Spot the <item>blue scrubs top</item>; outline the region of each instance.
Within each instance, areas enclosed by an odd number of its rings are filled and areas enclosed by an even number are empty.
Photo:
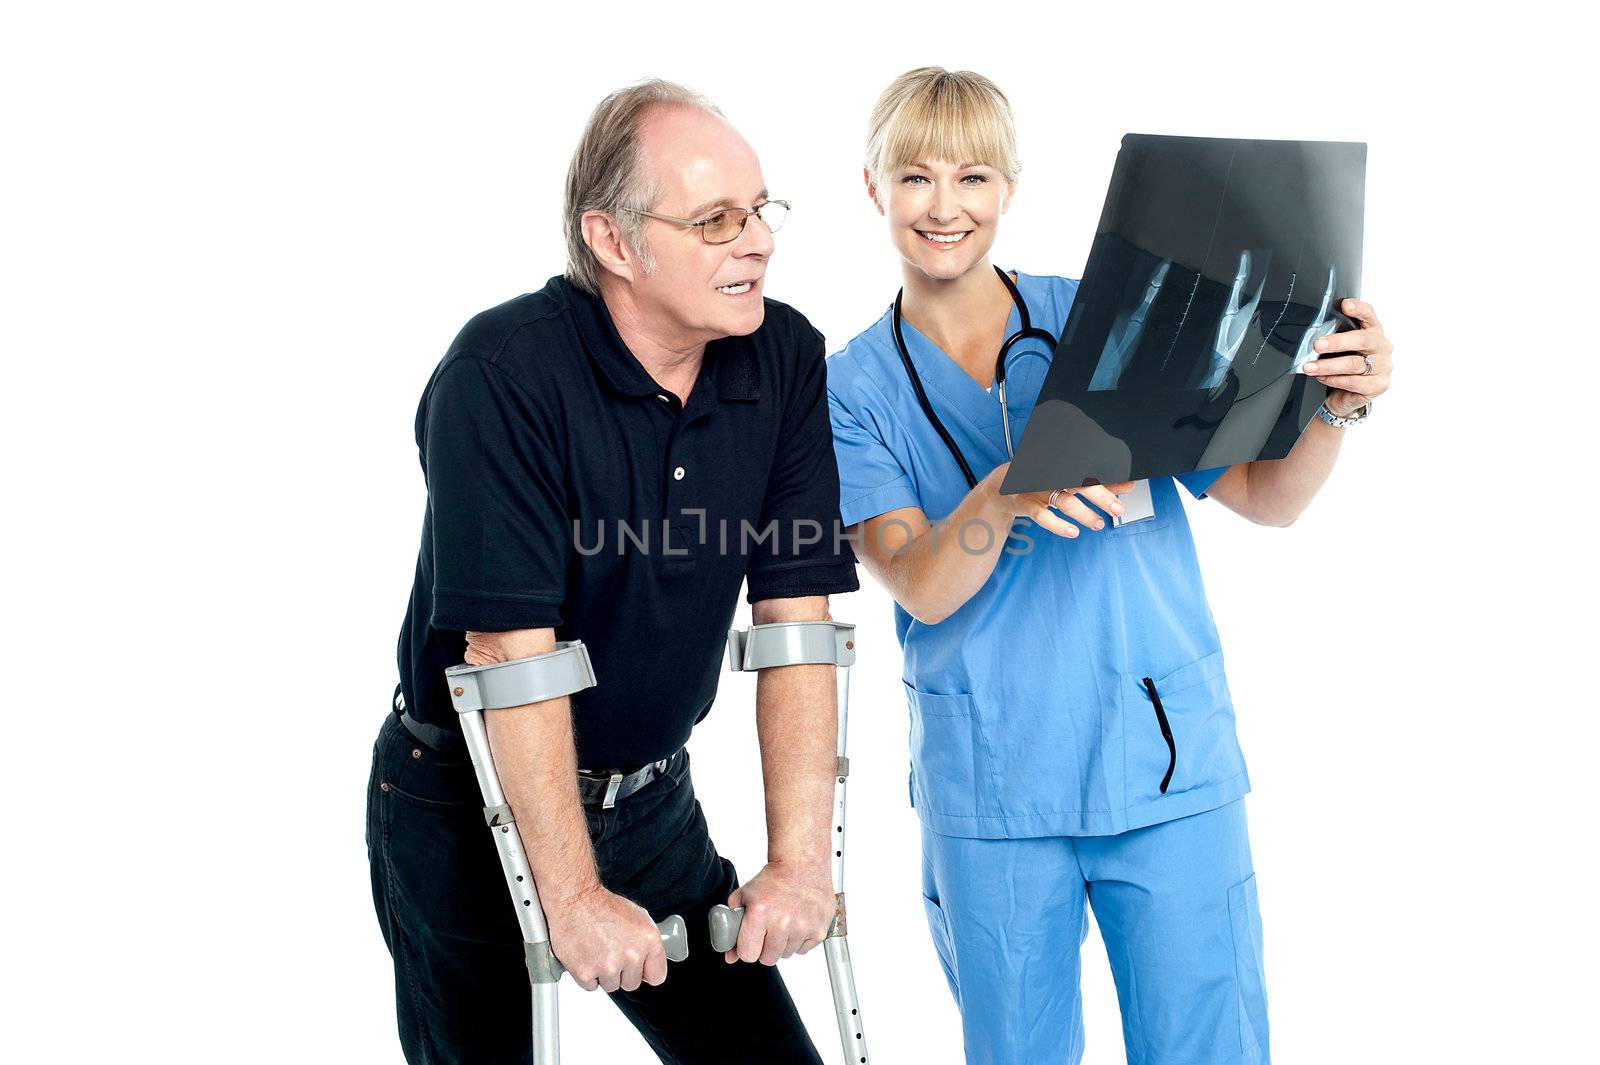
[[[1176,482],[1200,498],[1222,470],[1151,479],[1154,518],[1065,539],[1019,518],[988,582],[954,614],[936,625],[918,622],[896,603],[895,614],[911,716],[912,802],[925,826],[946,835],[985,838],[1112,834],[1216,808],[1250,790],[1217,636]],[[949,515],[970,489],[918,403],[893,341],[892,310],[827,361],[828,397],[841,485],[841,519],[848,526],[901,507],[919,506],[931,522]],[[998,400],[909,323],[902,324],[906,345],[936,411],[979,479],[1007,459]],[[1013,437],[1019,441],[1052,356],[1045,344],[1030,341],[1014,347],[1007,375]],[[1035,324],[1059,336],[1078,287],[1075,280],[1017,274],[1017,285]],[[954,528],[942,533],[941,549],[958,550]],[[974,526],[967,542],[980,550],[985,536]],[[1013,308],[1006,335],[1019,330],[1019,314]]]

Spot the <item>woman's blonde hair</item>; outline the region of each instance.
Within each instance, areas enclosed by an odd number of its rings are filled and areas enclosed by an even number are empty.
[[[1014,182],[1020,172],[1011,108],[1005,96],[990,79],[969,71],[951,72],[939,67],[922,67],[899,76],[880,96],[870,118],[865,166],[873,181],[878,182],[883,174],[914,163],[938,159],[960,163],[981,163],[999,170],[1007,182]]]

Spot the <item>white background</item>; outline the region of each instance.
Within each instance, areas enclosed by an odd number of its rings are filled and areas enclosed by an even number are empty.
[[[1190,504],[1256,788],[1249,805],[1265,922],[1274,1050],[1280,1062],[1592,1060],[1596,758],[1592,544],[1594,292],[1592,33],[1532,3],[1408,16],[1403,6],[1105,5],[1093,11],[997,4],[690,6],[277,4],[35,5],[0,30],[6,486],[5,676],[4,1056],[10,1061],[397,1062],[390,966],[371,907],[361,832],[370,746],[386,705],[424,505],[411,422],[427,374],[465,319],[560,272],[559,185],[587,112],[606,91],[650,73],[686,81],[715,99],[758,149],[772,190],[797,205],[770,274],[769,294],[801,307],[837,347],[879,315],[897,285],[896,261],[859,185],[864,125],[875,95],[899,72],[928,62],[987,72],[1013,99],[1026,169],[995,258],[1030,273],[1079,273],[1123,132],[1367,140],[1370,145],[1364,282],[1397,347],[1397,381],[1306,516],[1290,530],[1254,529],[1214,504]],[[917,823],[906,801],[907,721],[887,598],[869,585],[832,608],[861,627],[852,712],[851,935],[871,1049],[881,1063],[958,1061],[959,1027],[918,903]],[[693,742],[698,784],[718,844],[749,876],[764,856],[749,680],[733,677]],[[567,1059],[621,1065],[651,1057],[604,1000],[564,985]],[[1084,955],[1090,1063],[1124,1060],[1104,951],[1092,936]],[[784,965],[823,1054],[838,1056],[821,952]]]

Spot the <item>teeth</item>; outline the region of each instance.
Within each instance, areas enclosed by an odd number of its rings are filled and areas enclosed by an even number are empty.
[[[932,242],[944,244],[951,244],[956,243],[963,239],[967,235],[966,233],[952,234],[938,234],[919,231],[922,236]]]
[[[750,282],[745,282],[739,284],[719,287],[718,291],[732,295],[738,295],[748,292],[752,286]]]

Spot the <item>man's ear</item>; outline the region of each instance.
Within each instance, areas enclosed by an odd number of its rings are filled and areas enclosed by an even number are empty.
[[[863,178],[867,193],[872,201],[880,216],[884,214],[884,209],[878,198],[878,188],[872,177],[870,170],[863,166]]]
[[[601,211],[588,211],[581,216],[580,223],[583,239],[595,257],[600,268],[630,282],[634,280],[636,261],[630,248],[614,218]]]

